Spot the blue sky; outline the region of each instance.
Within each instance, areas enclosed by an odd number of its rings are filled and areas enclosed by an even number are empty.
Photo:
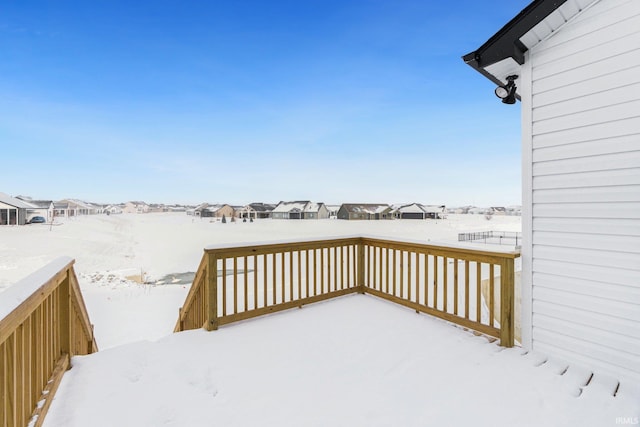
[[[224,202],[234,204],[300,199],[329,202],[410,202],[489,205],[520,204],[520,107],[499,103],[491,83],[462,62],[461,56],[477,48],[528,4],[528,0],[394,1],[145,1],[33,2],[27,0],[0,4],[0,191],[47,199],[76,198],[105,203],[139,200],[160,203]]]

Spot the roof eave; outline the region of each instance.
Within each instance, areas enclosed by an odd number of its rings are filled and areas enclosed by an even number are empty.
[[[481,46],[476,50],[461,57],[466,63],[496,84],[502,85],[499,79],[487,72],[486,67],[511,57],[519,65],[524,64],[524,53],[529,49],[520,40],[524,35],[558,8],[567,0],[535,0],[524,9]]]

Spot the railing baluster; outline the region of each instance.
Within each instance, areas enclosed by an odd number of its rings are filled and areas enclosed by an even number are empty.
[[[481,289],[481,262],[477,261],[476,262],[476,318],[476,322],[480,323],[482,322],[481,317],[481,298],[482,294]]]
[[[320,294],[324,293],[325,277],[325,271],[324,254],[325,252],[324,248],[320,248]]]
[[[334,246],[333,249],[333,290],[336,291],[338,290],[338,250],[337,246]]]
[[[306,298],[309,298],[309,249],[307,249],[303,252],[305,253],[306,262],[304,266],[304,273],[306,277],[305,284],[307,292],[305,295]]]
[[[420,253],[416,252],[415,255],[416,268],[415,277],[415,288],[416,292],[415,301],[416,303],[420,303]]]
[[[370,282],[367,283],[367,286],[371,287],[376,290],[377,280],[377,251],[378,247],[376,246],[370,246],[372,251],[372,275]]]
[[[289,301],[293,301],[295,299],[294,296],[294,281],[293,268],[294,264],[293,259],[293,251],[288,251],[289,257]]]
[[[465,277],[465,318],[469,320],[469,260],[465,260],[465,269],[464,273]]]
[[[283,304],[286,300],[286,279],[285,258],[285,252],[280,252],[281,260],[281,301]]]
[[[443,294],[443,312],[449,312],[448,299],[448,292],[449,288],[448,283],[448,257],[443,255]]]
[[[249,275],[247,264],[247,256],[244,256],[243,260],[244,278],[244,310],[242,311],[248,311],[248,273]]]
[[[253,255],[253,268],[254,296],[254,303],[253,308],[256,309],[258,308],[258,276],[257,255]]]
[[[437,311],[438,309],[438,260],[440,257],[434,254],[433,259],[433,309],[434,307]]]
[[[408,285],[407,298],[410,302],[412,299],[412,252],[408,251],[407,254],[407,264],[408,262],[407,271],[407,279]]]
[[[238,303],[238,272],[237,257],[233,257],[233,310],[234,314],[239,312],[238,311],[238,307],[237,309]]]
[[[262,257],[263,263],[262,261],[263,269],[263,307],[267,307],[268,305],[268,271],[267,254],[263,254]]]
[[[227,285],[226,280],[227,276],[226,271],[227,273],[226,264],[227,258],[223,256],[222,261],[222,316],[226,316],[227,312],[226,308],[227,304]]]
[[[404,279],[404,251],[400,249],[400,256],[399,265],[400,263],[399,288],[400,286],[399,292],[400,298],[404,298],[404,284],[405,286]]]
[[[490,262],[489,267],[489,325],[493,327],[495,323],[494,320],[495,316],[494,307],[495,302],[494,299],[494,264]]]
[[[297,255],[297,276],[298,293],[297,297],[298,299],[302,299],[302,266],[301,255],[301,251],[297,250],[299,251],[296,251]]]
[[[458,260],[457,258],[453,258],[454,264],[454,297],[453,295],[454,303],[454,314],[457,315],[458,313],[458,264]]]
[[[272,283],[270,287],[272,290],[273,295],[272,302],[274,305],[277,304],[277,266],[276,253],[272,253]]]
[[[318,293],[318,285],[317,281],[318,277],[317,266],[317,248],[313,248],[313,284],[314,296],[319,294]]]
[[[397,251],[396,249],[392,249],[392,273],[391,271],[392,279],[392,295],[395,296],[397,295]]]
[[[424,305],[426,306],[430,306],[429,301],[429,290],[430,286],[429,275],[429,259],[430,257],[428,252],[427,251],[424,255]]]

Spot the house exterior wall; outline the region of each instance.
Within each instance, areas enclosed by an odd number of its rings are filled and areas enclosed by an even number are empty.
[[[523,247],[523,341],[526,346],[547,354],[586,364],[601,372],[640,379],[640,58],[636,51],[640,43],[640,1],[600,0],[529,51],[522,75],[521,85],[523,124],[523,228],[528,244]]]
[[[235,211],[232,207],[228,205],[224,205],[219,209],[215,212],[215,216],[220,218],[223,216],[227,217],[225,218],[230,218],[234,216],[235,215]]]
[[[26,208],[20,208],[7,204],[0,202],[0,225],[24,225],[26,222]]]
[[[330,215],[330,213],[326,205],[322,204],[321,204],[318,210],[318,219],[328,219]]]

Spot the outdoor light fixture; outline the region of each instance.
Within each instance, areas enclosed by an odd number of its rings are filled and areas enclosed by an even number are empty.
[[[507,84],[503,86],[498,86],[495,90],[496,96],[503,100],[501,101],[506,104],[514,104],[516,101],[515,94],[516,96],[516,86],[514,82],[518,77],[518,75],[511,75],[506,77],[507,81]]]

